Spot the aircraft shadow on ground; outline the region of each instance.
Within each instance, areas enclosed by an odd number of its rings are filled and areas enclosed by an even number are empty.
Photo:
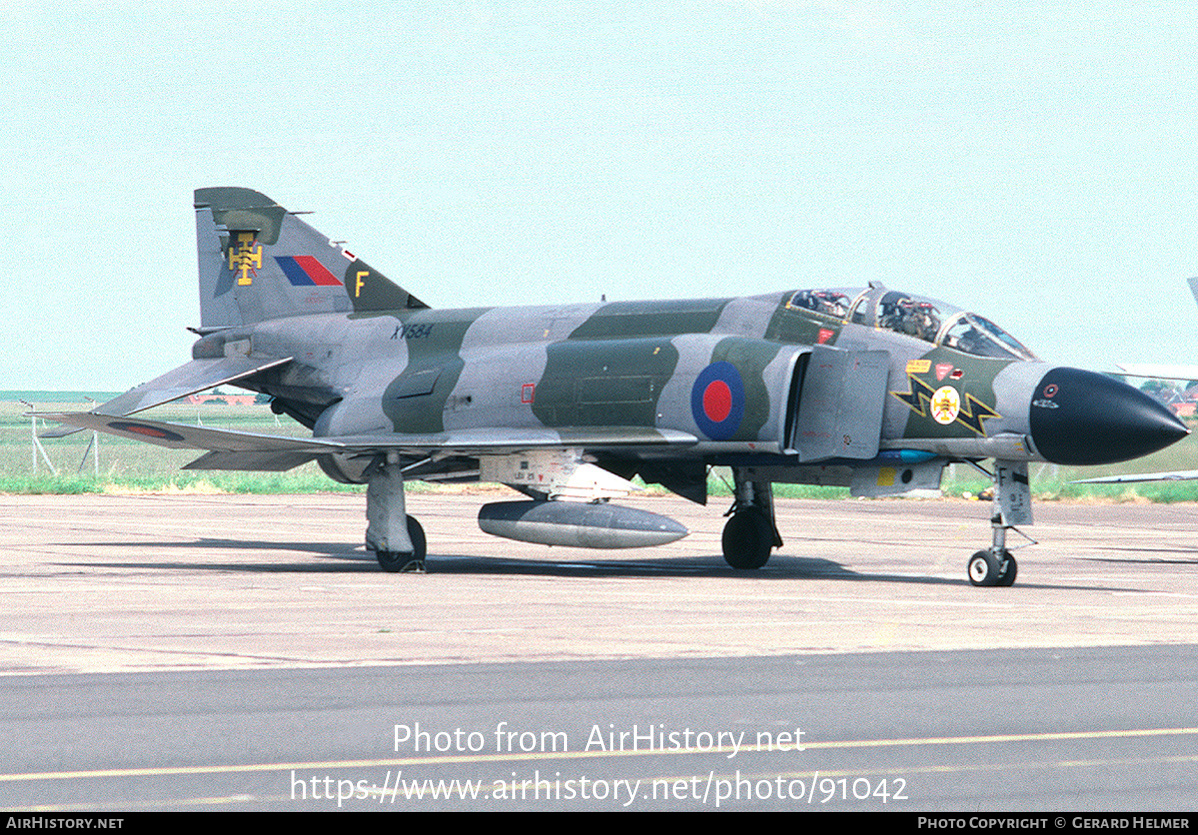
[[[469,555],[431,554],[425,563],[429,574],[570,576],[577,577],[733,577],[759,581],[806,579],[888,582],[914,584],[959,586],[968,584],[964,579],[898,574],[858,572],[825,558],[775,554],[766,567],[753,571],[740,571],[729,568],[722,556],[627,559],[526,559]],[[274,573],[379,572],[376,560],[362,549],[352,550],[339,543],[285,542],[204,538],[190,542],[130,542],[90,543],[94,547],[143,548],[160,553],[174,549],[294,551],[313,555],[312,561],[267,563],[254,562],[140,561],[61,563],[77,566],[141,569],[233,571]]]
[[[1198,566],[1198,558],[1184,559],[1163,559],[1159,558],[1139,559],[1125,558],[1127,559],[1113,558],[1091,557],[1083,559],[1092,562],[1119,565],[1151,565],[1155,564],[1164,565],[1193,566]]]
[[[722,556],[631,559],[527,559],[432,553],[427,560],[427,574],[464,575],[509,575],[586,577],[728,577],[750,581],[823,580],[951,587],[970,585],[966,578],[856,571],[827,558],[794,556],[783,553],[773,555],[768,565],[756,571],[738,571],[727,566]],[[380,573],[376,560],[363,549],[352,549],[343,543],[286,542],[206,538],[188,542],[122,542],[88,543],[90,547],[141,548],[160,553],[174,549],[293,551],[311,555],[313,559],[300,562],[254,562],[142,561],[55,563],[75,567],[274,573]],[[1131,587],[1028,582],[1020,579],[1015,586],[1026,589],[1114,592],[1137,592],[1143,589]],[[1198,560],[1126,559],[1094,557],[1090,561],[1115,563],[1196,565]],[[58,543],[74,546],[80,543]]]

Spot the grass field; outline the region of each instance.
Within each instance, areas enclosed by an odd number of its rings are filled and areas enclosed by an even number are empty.
[[[10,392],[0,394],[0,493],[65,493],[154,491],[260,493],[362,491],[361,486],[339,484],[328,478],[314,463],[283,473],[259,473],[184,471],[181,467],[201,454],[197,451],[168,449],[100,434],[98,475],[91,443],[92,433],[84,431],[62,439],[41,442],[58,475],[52,475],[39,452],[35,466],[27,408],[17,398],[34,403],[39,411],[88,409],[82,393]],[[1074,479],[1117,473],[1198,470],[1198,437],[1192,436],[1153,456],[1110,467],[1071,468],[1048,464],[1031,464],[1032,491],[1039,500],[1153,501],[1158,502],[1198,501],[1198,482],[1172,482],[1135,485],[1092,486],[1069,484]],[[242,407],[208,403],[201,406],[171,404],[151,411],[152,419],[194,424],[198,419],[206,426],[275,434],[308,435],[308,430],[285,416],[275,416],[266,405]],[[948,468],[942,487],[945,495],[977,494],[991,485],[970,466],[957,464]],[[825,488],[796,485],[776,485],[775,492],[782,497],[847,497],[848,488]],[[714,496],[728,496],[729,474],[715,470],[708,486]],[[416,490],[440,489],[414,481],[409,488]],[[99,400],[113,396],[108,393],[85,393]]]

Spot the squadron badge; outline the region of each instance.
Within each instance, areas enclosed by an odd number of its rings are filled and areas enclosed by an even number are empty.
[[[958,393],[952,386],[943,386],[935,392],[930,402],[930,410],[933,417],[937,422],[943,425],[948,425],[953,423],[960,413],[961,401]]]

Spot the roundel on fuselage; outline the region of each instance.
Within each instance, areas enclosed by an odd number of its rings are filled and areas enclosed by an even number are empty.
[[[729,362],[721,361],[709,365],[699,373],[692,388],[691,397],[692,414],[699,429],[713,440],[727,440],[735,434],[744,415],[745,403],[745,391],[743,381],[736,367]]]

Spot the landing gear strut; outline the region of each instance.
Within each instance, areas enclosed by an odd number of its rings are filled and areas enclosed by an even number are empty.
[[[413,517],[406,515],[402,470],[397,455],[391,452],[385,462],[379,463],[369,478],[367,492],[367,515],[366,548],[374,551],[381,568],[388,572],[425,572],[426,540],[422,527]]]
[[[725,526],[722,536],[722,549],[726,562],[733,568],[744,570],[756,569],[765,565],[769,558],[772,548],[781,546],[782,542],[776,527],[770,482],[754,482],[747,479],[744,471],[739,468],[733,468],[735,501],[729,513],[731,517]]]
[[[992,532],[992,543],[989,549],[976,552],[967,562],[967,574],[972,585],[988,587],[1010,587],[1015,581],[1018,569],[1016,560],[1005,544],[1008,529],[1025,536],[1016,526],[1032,524],[1030,488],[1026,462],[995,461],[995,472],[991,474],[974,464],[976,468],[992,478],[995,486],[991,520]],[[1029,538],[1030,545],[1036,543]]]

